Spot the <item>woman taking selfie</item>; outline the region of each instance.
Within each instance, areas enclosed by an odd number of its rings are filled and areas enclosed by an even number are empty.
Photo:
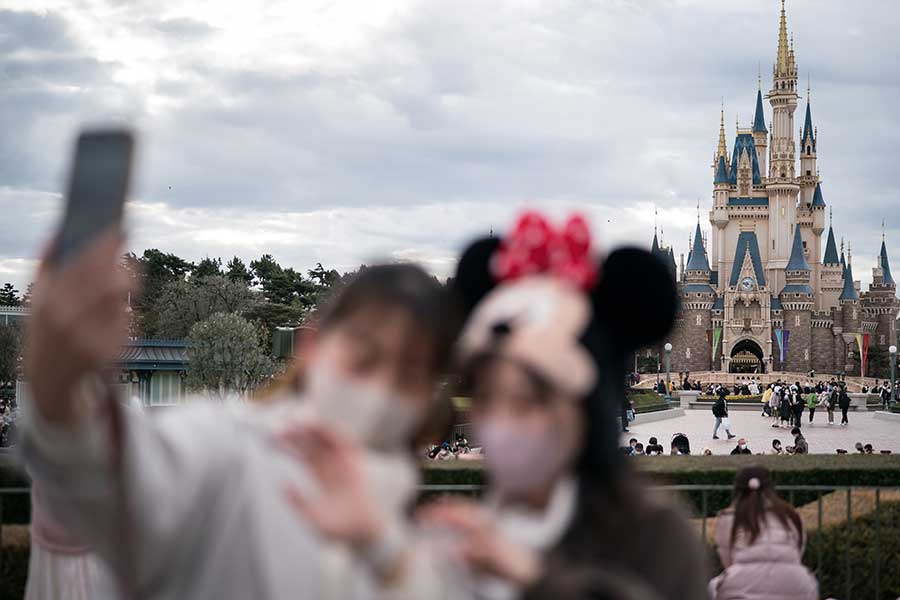
[[[663,264],[642,250],[625,249],[612,253],[602,265],[594,261],[586,224],[576,216],[559,232],[540,215],[525,214],[509,237],[477,241],[463,254],[454,283],[471,312],[461,340],[460,358],[472,400],[472,416],[478,444],[484,447],[488,484],[485,502],[447,501],[422,510],[423,538],[405,574],[431,583],[429,598],[532,598],[703,599],[706,572],[699,543],[678,511],[649,500],[618,451],[618,418],[624,401],[625,359],[630,351],[659,340],[670,328],[675,310],[674,282]]]
[[[769,471],[762,467],[750,467],[739,471],[735,481],[734,498],[730,507],[719,513],[715,528],[717,550],[724,568],[724,572],[709,583],[710,597],[716,600],[764,600],[814,600],[818,598],[818,585],[814,575],[801,563],[806,540],[802,521],[795,509],[776,495]]]
[[[107,365],[124,338],[126,280],[116,268],[121,253],[119,236],[103,236],[61,269],[44,265],[36,283],[26,359],[33,400],[22,443],[23,454],[49,515],[108,561],[121,584],[123,597],[150,599],[274,599],[370,597],[389,580],[404,551],[404,510],[415,495],[418,471],[409,448],[424,423],[456,334],[453,305],[446,290],[420,269],[406,264],[364,268],[323,311],[316,333],[302,340],[299,354],[303,356],[302,388],[266,405],[221,406],[202,402],[149,417],[118,410],[104,399],[102,388],[84,389],[81,382]],[[320,493],[316,458],[334,444],[361,448],[361,467],[371,488],[369,510],[346,515],[339,504],[298,517],[305,500]],[[349,523],[357,534],[340,545],[316,536],[312,527],[346,527]],[[319,435],[321,423],[331,423],[333,434]],[[331,474],[345,479],[354,473],[344,470]]]

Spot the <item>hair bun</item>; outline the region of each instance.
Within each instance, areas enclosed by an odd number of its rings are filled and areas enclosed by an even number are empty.
[[[757,490],[760,488],[761,484],[760,479],[755,477],[749,479],[747,485],[750,490]]]

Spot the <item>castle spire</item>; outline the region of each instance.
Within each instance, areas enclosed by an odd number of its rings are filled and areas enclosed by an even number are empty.
[[[884,239],[883,237],[880,253],[879,255],[880,263],[883,273],[883,283],[886,285],[896,285],[891,273]]]
[[[724,102],[723,100],[720,116],[720,127],[718,144],[717,151],[717,157],[725,157],[727,161],[727,148],[725,131],[724,112]]]
[[[852,272],[852,265],[848,262],[843,272],[844,284],[839,300],[843,301],[846,300],[859,300],[859,296],[855,288]]]
[[[836,265],[840,264],[840,260],[838,256],[833,229],[830,223],[829,228],[825,253],[823,259],[823,265]]]
[[[687,271],[698,271],[709,272],[710,269],[703,244],[702,235],[699,221],[698,221],[694,235],[693,243],[687,267]]]
[[[795,225],[793,241],[791,254],[786,269],[788,271],[810,271],[809,265],[805,257],[802,242],[802,238],[799,225]]]
[[[761,89],[758,90],[755,113],[753,129],[753,132],[768,133],[765,122],[765,117],[763,109],[763,98],[762,98]]]
[[[782,0],[777,55],[775,67],[775,73],[776,77],[785,77],[790,75],[790,53],[787,28],[785,4],[785,0]]]

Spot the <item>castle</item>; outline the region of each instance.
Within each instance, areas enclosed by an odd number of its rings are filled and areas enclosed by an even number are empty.
[[[788,37],[785,8],[782,0],[777,56],[773,69],[773,86],[765,97],[772,107],[772,118],[767,128],[761,86],[756,97],[755,115],[751,127],[738,129],[730,157],[727,151],[723,109],[721,114],[718,144],[713,163],[713,204],[708,216],[713,230],[706,248],[698,220],[686,267],[683,262],[679,280],[682,308],[672,336],[671,369],[675,371],[771,372],[776,371],[860,374],[861,360],[871,347],[883,350],[896,343],[895,320],[900,309],[883,239],[869,291],[861,293],[853,277],[850,248],[838,250],[829,218],[824,254],[821,250],[826,207],[817,167],[817,130],[813,125],[809,93],[807,93],[805,120],[799,139],[799,169],[793,117],[798,104],[798,78],[793,43]],[[661,247],[654,232],[653,249],[676,273],[673,250]]]

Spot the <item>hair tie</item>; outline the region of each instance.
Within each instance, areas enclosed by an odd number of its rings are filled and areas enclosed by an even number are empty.
[[[758,478],[754,477],[749,479],[747,485],[750,490],[757,490],[760,488],[761,484],[760,480]]]

